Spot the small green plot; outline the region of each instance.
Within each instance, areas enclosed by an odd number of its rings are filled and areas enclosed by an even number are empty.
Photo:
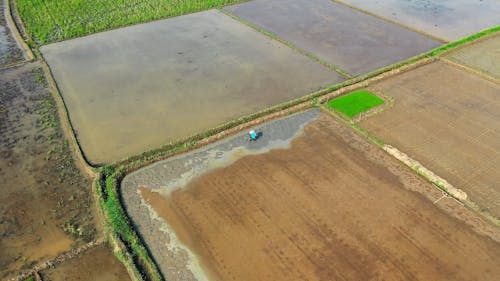
[[[328,105],[336,110],[341,112],[351,118],[376,106],[385,103],[382,99],[371,93],[365,90],[361,90],[352,93],[332,100],[328,102]]]

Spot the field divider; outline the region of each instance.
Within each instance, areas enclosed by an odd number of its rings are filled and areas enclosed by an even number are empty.
[[[241,23],[268,37],[283,44],[293,50],[319,63],[333,71],[337,72],[344,77],[350,79],[354,77],[354,76],[350,74],[346,71],[332,64],[301,49],[290,42],[283,39],[277,35],[264,29],[241,18],[223,9],[219,9],[220,12]]]
[[[358,133],[363,136],[391,156],[402,163],[410,169],[430,183],[434,187],[444,193],[446,197],[450,198],[457,202],[457,203],[478,214],[484,218],[489,222],[496,226],[500,226],[500,220],[487,211],[480,208],[479,206],[469,199],[467,193],[453,185],[424,166],[419,162],[391,145],[386,144],[375,136],[370,133],[365,129],[359,126],[352,120],[340,114],[324,103],[320,108],[337,119],[353,129]],[[500,236],[490,236],[493,240],[500,242]],[[437,204],[440,199],[434,200],[432,204]]]
[[[363,9],[345,2],[337,0],[329,0],[331,1],[338,4],[349,8],[362,13],[379,19],[390,23],[409,30],[420,34],[445,44],[450,42],[449,41],[431,34],[415,28],[396,21],[377,14]]]
[[[465,71],[470,73],[470,74],[478,76],[484,79],[500,85],[500,79],[498,79],[478,69],[465,65],[461,63],[445,57],[440,57],[439,60],[447,64],[456,68],[461,69]]]
[[[71,145],[70,144],[71,149],[70,149],[77,163],[79,168],[88,176],[93,180],[98,174],[98,173],[95,167],[91,166],[84,155],[84,153],[75,134],[75,130],[72,124],[69,116],[69,112],[65,103],[64,99],[54,78],[51,70],[45,60],[41,57],[40,61],[50,88],[53,97],[56,102],[58,115],[61,122],[61,128],[66,136]]]
[[[9,28],[14,38],[17,43],[21,48],[23,50],[23,54],[25,61],[30,62],[28,61],[32,61],[36,58],[35,57],[31,49],[26,43],[21,35],[17,25],[12,15],[12,12],[10,4],[10,0],[3,0],[4,7],[4,12],[8,28]]]

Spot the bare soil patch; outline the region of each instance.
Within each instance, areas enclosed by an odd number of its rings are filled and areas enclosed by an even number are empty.
[[[472,44],[453,52],[446,57],[458,63],[478,70],[496,78],[500,79],[500,56],[500,34],[489,37],[476,43]]]
[[[183,244],[193,251],[210,278],[217,280],[449,280],[495,280],[499,274],[500,238],[498,229],[488,224],[454,201],[441,203],[439,208],[432,204],[442,193],[383,151],[330,116],[323,114],[318,119],[307,124],[302,133],[294,138],[290,147],[247,156],[190,180],[186,186],[171,190],[169,182],[162,179],[176,169],[182,169],[196,162],[180,162],[178,167],[167,160],[145,169],[145,173],[135,172],[128,184],[133,184],[143,198],[142,206],[149,206],[155,219],[164,220]],[[159,172],[156,177],[151,171]],[[465,222],[456,218],[466,218]]]
[[[41,274],[44,281],[64,281],[68,280],[89,281],[113,281],[130,280],[130,279],[124,267],[116,258],[112,253],[111,249],[105,246],[100,246],[87,252],[82,256],[71,260],[55,268],[46,271]]]
[[[500,218],[500,170],[496,169],[500,163],[500,86],[471,73],[442,62],[436,62],[371,85],[368,89],[382,92],[395,100],[393,107],[362,121],[360,125],[386,143],[395,146],[455,186],[465,191],[470,199],[495,216]]]
[[[81,174],[74,164],[68,145],[59,126],[55,104],[47,87],[40,64],[29,63],[19,67],[0,71],[0,279],[4,280],[25,270],[42,261],[53,258],[73,247],[92,240],[96,235],[93,217],[93,207],[89,180]]]
[[[250,23],[258,26],[276,35],[303,50],[355,76],[372,71],[417,55],[441,45],[441,43],[423,35],[339,4],[329,0],[256,0],[230,6],[224,9]]]

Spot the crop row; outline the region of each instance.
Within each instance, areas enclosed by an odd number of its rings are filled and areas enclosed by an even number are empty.
[[[41,44],[64,40],[124,26],[165,18],[240,2],[240,0],[119,0],[17,0],[18,9],[27,31],[34,41]]]

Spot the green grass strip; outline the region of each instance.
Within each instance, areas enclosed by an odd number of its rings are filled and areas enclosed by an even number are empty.
[[[350,94],[333,99],[328,102],[328,105],[333,108],[350,117],[351,118],[376,106],[385,103],[382,99],[371,93],[365,90],[360,90],[362,91],[357,91]]]

